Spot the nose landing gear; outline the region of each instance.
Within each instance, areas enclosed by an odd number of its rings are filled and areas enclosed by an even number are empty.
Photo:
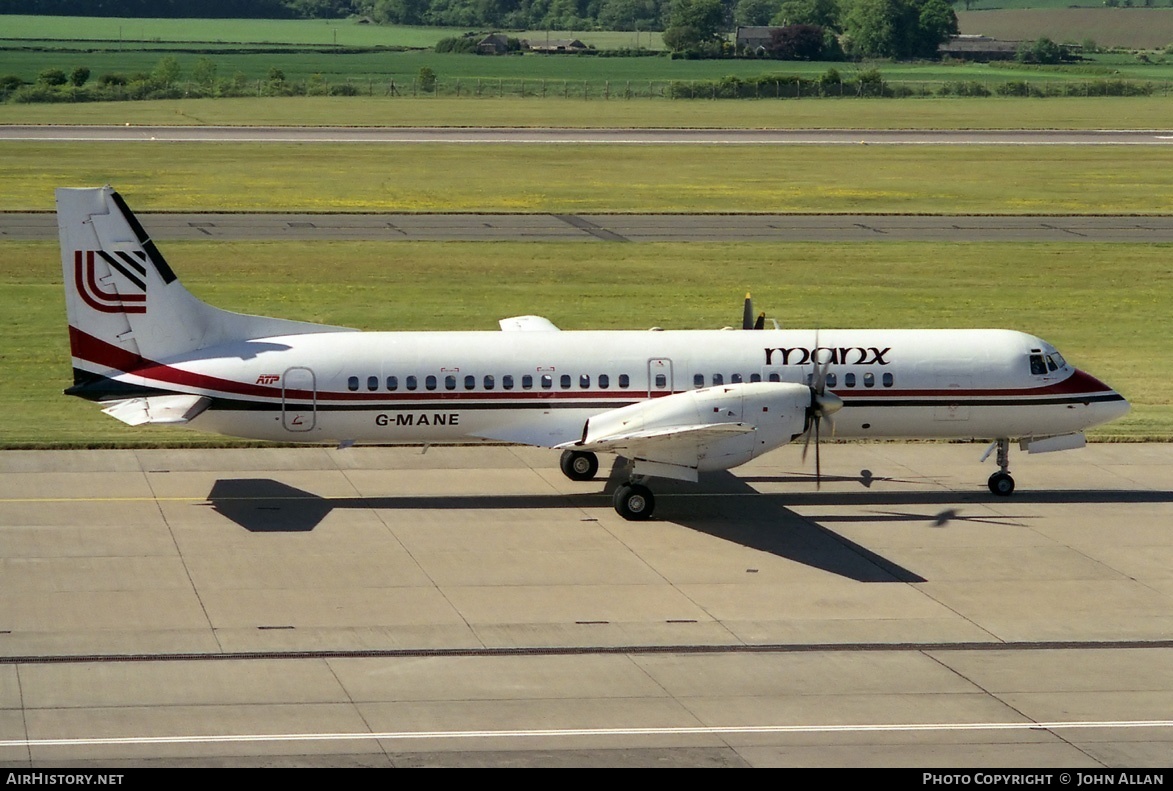
[[[997,460],[1000,470],[989,477],[987,486],[994,495],[1004,497],[1010,496],[1015,488],[1015,482],[1009,471],[1009,439],[1003,438],[996,441],[995,446],[997,453]],[[982,461],[990,455],[988,450]]]

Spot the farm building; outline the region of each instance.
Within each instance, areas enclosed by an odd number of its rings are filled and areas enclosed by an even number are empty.
[[[965,60],[985,62],[995,60],[1010,60],[1014,59],[1021,42],[1017,41],[1000,40],[982,35],[960,35],[951,37],[947,42],[939,45],[938,51],[941,56]]]
[[[548,40],[528,43],[530,51],[545,53],[575,53],[584,52],[590,49],[587,45],[577,39],[571,40]]]

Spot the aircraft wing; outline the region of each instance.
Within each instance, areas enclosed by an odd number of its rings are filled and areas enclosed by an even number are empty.
[[[177,425],[186,423],[205,410],[211,403],[211,398],[195,395],[162,395],[120,400],[112,403],[101,411],[132,426],[147,424],[166,424]]]
[[[614,453],[630,457],[645,457],[654,458],[665,455],[674,455],[681,450],[693,450],[719,440],[756,431],[756,427],[745,423],[717,423],[679,426],[669,426],[607,436],[585,442],[578,441],[562,444],[555,449],[570,449],[595,452]]]

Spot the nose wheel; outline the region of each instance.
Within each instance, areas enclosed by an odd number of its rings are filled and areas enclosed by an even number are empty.
[[[1000,470],[989,477],[988,486],[991,492],[996,496],[1007,497],[1011,495],[1015,488],[1015,482],[1009,472],[1009,439],[999,439],[995,444],[997,452],[997,460]],[[985,458],[989,456],[988,450]]]
[[[1008,472],[998,472],[991,475],[988,481],[988,486],[991,492],[995,495],[1004,497],[1009,496],[1014,492],[1015,484],[1013,477]]]

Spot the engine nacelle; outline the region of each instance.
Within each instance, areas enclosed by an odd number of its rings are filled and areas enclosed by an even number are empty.
[[[805,384],[760,382],[724,385],[680,393],[634,404],[592,417],[586,424],[580,447],[616,452],[629,457],[700,471],[721,470],[744,464],[756,456],[786,444],[804,430],[806,413],[811,401],[811,390]]]

